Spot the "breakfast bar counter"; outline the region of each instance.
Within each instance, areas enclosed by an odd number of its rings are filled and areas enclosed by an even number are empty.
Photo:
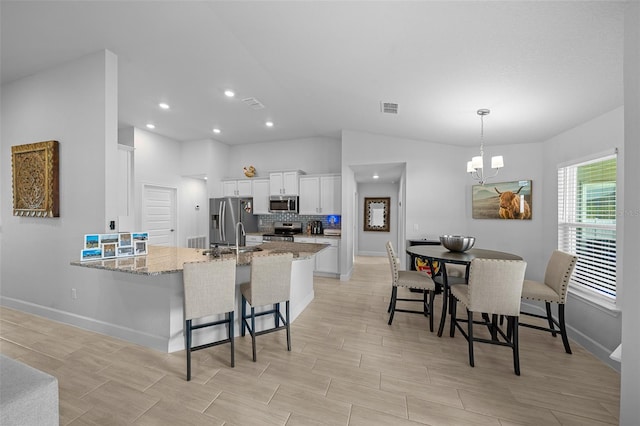
[[[214,256],[208,254],[210,250],[177,247],[157,246],[149,245],[148,254],[141,256],[85,261],[72,261],[70,265],[145,275],[156,275],[177,273],[183,271],[183,263],[213,260]],[[259,251],[251,252],[242,252],[238,255],[237,266],[250,265],[252,255],[266,256],[280,253],[291,252],[294,256],[294,261],[308,259],[328,246],[325,244],[282,242],[276,241],[256,246]],[[230,252],[230,248],[221,248],[220,258],[235,258],[237,254]]]
[[[85,328],[166,352],[184,350],[183,326],[184,322],[183,264],[188,262],[209,261],[216,259],[208,250],[149,245],[147,255],[88,261],[72,261],[70,265],[83,268],[84,285],[97,287],[101,298],[95,302],[91,314],[83,319]],[[295,320],[314,298],[313,277],[315,254],[329,246],[324,244],[285,242],[269,242],[249,249],[258,251],[242,252],[237,256],[236,283],[236,333],[240,330],[238,319],[241,309],[240,284],[250,280],[250,267],[252,256],[268,256],[280,253],[291,252],[294,256],[291,275],[290,309],[291,321]],[[211,330],[202,330],[193,336],[193,344],[197,345],[222,338],[227,331],[218,328]],[[272,316],[263,316],[255,327],[259,330],[268,326],[268,321],[273,321]],[[236,254],[227,248],[221,248],[220,258],[236,258]]]

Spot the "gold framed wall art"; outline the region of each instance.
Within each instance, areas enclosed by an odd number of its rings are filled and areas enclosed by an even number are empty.
[[[13,215],[31,217],[59,217],[59,142],[52,140],[15,146],[11,146],[12,156]]]

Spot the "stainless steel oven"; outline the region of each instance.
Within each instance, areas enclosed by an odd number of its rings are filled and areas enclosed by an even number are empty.
[[[276,234],[263,234],[263,242],[283,241],[288,242],[294,242],[294,236],[292,235]]]
[[[294,242],[294,235],[301,234],[302,230],[302,222],[274,222],[274,232],[267,234],[263,234],[263,242],[272,242],[277,241]]]

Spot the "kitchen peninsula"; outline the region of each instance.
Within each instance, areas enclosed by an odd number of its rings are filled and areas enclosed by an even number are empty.
[[[90,320],[90,329],[166,352],[174,352],[184,349],[183,324],[183,264],[187,262],[206,261],[216,259],[203,249],[156,246],[148,246],[148,255],[88,261],[72,261],[71,265],[100,271],[87,272],[88,275],[102,274],[94,280],[113,303],[96,310],[96,317]],[[322,244],[283,242],[271,242],[257,246],[258,252],[241,252],[238,257],[236,276],[236,333],[240,330],[238,318],[241,307],[239,284],[250,280],[250,262],[253,256],[266,256],[290,251],[295,256],[292,268],[290,309],[293,322],[314,298],[313,283],[314,256],[329,246]],[[194,335],[194,345],[221,338],[227,333],[218,326],[218,330],[202,330],[202,334]],[[227,249],[220,256],[225,258],[237,256]],[[260,317],[260,321],[273,321],[271,316]],[[258,322],[258,331],[263,325]]]

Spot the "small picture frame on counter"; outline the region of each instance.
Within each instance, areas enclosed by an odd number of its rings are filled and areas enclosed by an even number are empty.
[[[99,248],[101,243],[100,240],[100,235],[98,234],[87,234],[85,235],[84,236],[84,249],[92,249]]]
[[[114,243],[118,244],[118,238],[119,238],[118,234],[114,233],[115,234],[100,234],[100,242],[101,244]]]
[[[133,246],[128,246],[124,247],[118,247],[117,250],[117,257],[129,257],[134,255],[133,250]]]
[[[134,241],[147,241],[148,239],[148,232],[135,232],[131,234]]]
[[[99,260],[102,259],[102,249],[100,248],[92,248],[88,249],[85,249],[81,250],[81,261]]]
[[[128,232],[126,233],[122,233],[118,234],[118,247],[120,248],[127,247],[131,247],[132,245],[132,234]]]
[[[115,243],[105,243],[107,244],[102,244],[102,248],[103,258],[115,258],[117,255],[117,244]]]
[[[147,254],[147,242],[145,241],[134,241],[134,246],[135,250],[134,255],[138,256]]]

